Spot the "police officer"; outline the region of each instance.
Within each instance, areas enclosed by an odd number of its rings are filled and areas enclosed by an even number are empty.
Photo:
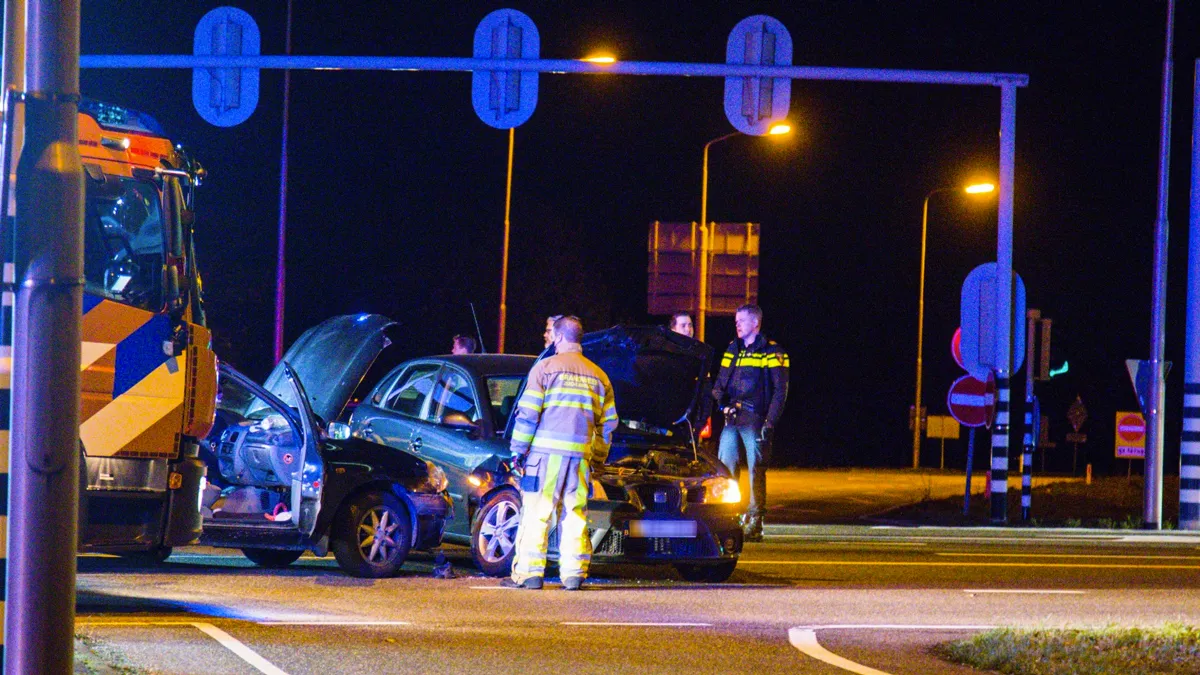
[[[556,319],[550,336],[557,354],[538,361],[531,370],[518,406],[510,447],[514,467],[524,467],[521,480],[522,512],[516,539],[512,576],[500,583],[507,588],[542,589],[550,522],[559,511],[559,568],[564,590],[578,590],[586,577],[593,547],[587,532],[587,506],[592,464],[601,465],[608,456],[612,434],[618,423],[611,383],[606,374],[582,354],[580,339],[584,330],[577,317],[567,316]]]
[[[719,441],[718,456],[736,478],[739,474],[739,444],[744,447],[751,485],[749,507],[743,522],[744,535],[747,541],[762,541],[762,521],[766,504],[765,462],[769,454],[773,431],[784,406],[787,394],[789,359],[781,347],[760,334],[763,314],[759,306],[747,304],[739,308],[735,315],[736,339],[730,344],[722,358],[722,364],[712,393],[725,415],[726,422]]]

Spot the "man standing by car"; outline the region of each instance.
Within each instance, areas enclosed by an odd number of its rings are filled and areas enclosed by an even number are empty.
[[[547,317],[543,334],[544,342],[544,349],[549,348],[553,342],[553,338],[552,336],[555,322],[564,316],[560,314]]]
[[[725,426],[720,437],[718,452],[719,458],[736,478],[739,474],[739,443],[744,446],[751,487],[749,507],[744,521],[743,530],[747,541],[762,541],[762,522],[766,504],[765,462],[770,452],[773,432],[786,401],[788,381],[789,357],[780,346],[760,334],[763,312],[757,305],[742,305],[735,314],[736,339],[732,341],[722,358],[722,364],[712,394],[725,415]]]
[[[472,337],[468,335],[458,334],[453,337],[451,354],[455,355],[466,354],[473,354],[476,350],[476,340]]]
[[[550,519],[562,509],[559,521],[559,568],[564,590],[578,590],[586,577],[593,547],[587,532],[587,505],[593,464],[601,464],[606,460],[618,420],[610,378],[581,352],[582,325],[577,317],[567,316],[556,319],[550,336],[557,353],[536,363],[528,375],[524,391],[520,398],[510,446],[514,467],[525,467],[521,478],[522,514],[516,538],[512,577],[501,582],[509,588],[542,589],[546,558]]]

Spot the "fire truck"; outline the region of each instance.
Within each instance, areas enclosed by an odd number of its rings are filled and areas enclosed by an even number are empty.
[[[164,559],[173,547],[195,542],[201,533],[200,498],[205,484],[205,464],[198,458],[200,443],[213,425],[217,392],[216,362],[205,320],[193,239],[194,191],[205,175],[202,167],[168,139],[154,118],[137,111],[87,100],[80,103],[78,142],[85,175],[84,295],[82,308],[79,544],[81,551],[140,552]],[[0,360],[0,378],[8,388],[11,359]]]

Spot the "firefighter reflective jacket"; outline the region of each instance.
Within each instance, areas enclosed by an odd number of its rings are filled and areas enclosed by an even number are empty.
[[[737,420],[737,426],[764,424],[774,427],[777,422],[786,401],[789,373],[789,357],[779,345],[760,334],[748,345],[744,345],[738,338],[731,342],[722,358],[721,366],[713,391],[713,396],[721,407],[741,404],[742,409]]]
[[[613,391],[609,378],[599,367],[582,355],[580,345],[566,343],[559,345],[557,354],[537,362],[529,373],[525,389],[519,400],[510,448],[514,457],[525,456],[531,449],[551,454],[582,458],[590,462],[603,463],[608,456],[612,435],[618,424]]]

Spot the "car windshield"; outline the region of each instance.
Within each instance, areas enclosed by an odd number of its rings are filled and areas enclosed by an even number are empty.
[[[281,422],[283,416],[279,410],[271,403],[257,395],[239,380],[222,372],[218,380],[218,408],[235,414],[240,418],[261,420],[271,416],[279,417]]]
[[[525,377],[524,375],[507,375],[505,376],[493,376],[486,378],[487,390],[495,429],[502,431],[506,429],[509,417],[514,407]]]

